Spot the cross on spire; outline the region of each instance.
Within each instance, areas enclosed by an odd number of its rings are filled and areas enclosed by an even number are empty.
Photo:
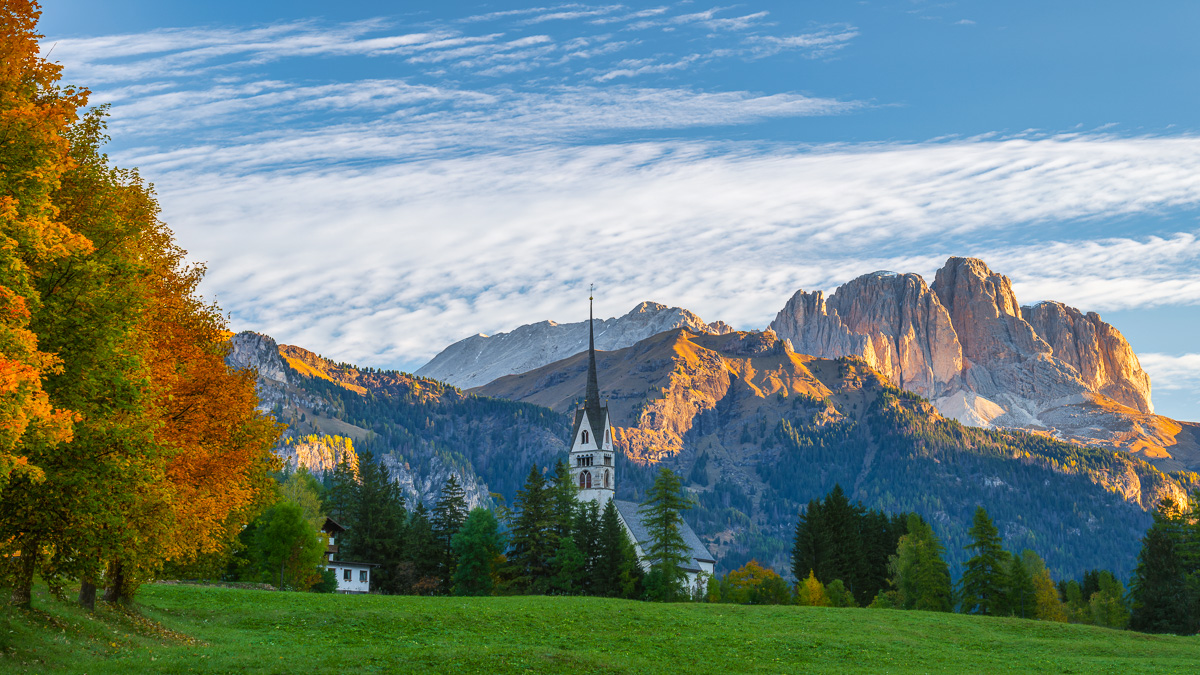
[[[591,294],[594,288],[594,284],[589,286],[589,351],[588,376],[585,403],[585,407],[591,416],[594,410],[598,415],[600,405],[594,339],[593,298]]]

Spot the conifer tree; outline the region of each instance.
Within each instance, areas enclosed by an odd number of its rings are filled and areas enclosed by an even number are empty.
[[[433,533],[428,511],[423,503],[419,501],[410,516],[407,527],[407,545],[403,555],[394,567],[397,580],[398,592],[419,595],[432,595],[439,589],[440,579],[437,575],[440,549]]]
[[[814,572],[810,571],[806,579],[798,584],[797,589],[797,604],[804,606],[830,606],[830,602],[823,585],[816,577]]]
[[[647,544],[646,554],[650,562],[650,570],[646,578],[647,591],[651,600],[670,601],[682,599],[688,596],[688,591],[684,587],[685,574],[681,566],[687,564],[689,548],[681,533],[682,512],[692,506],[683,493],[682,482],[674,472],[663,466],[646,495],[646,501],[639,509],[650,540]]]
[[[573,537],[569,536],[560,536],[558,542],[552,562],[553,575],[550,586],[554,593],[566,595],[572,595],[579,594],[582,589],[586,562],[585,556],[578,548]]]
[[[991,521],[983,507],[978,506],[969,533],[972,543],[964,548],[973,552],[973,556],[966,563],[962,580],[962,612],[989,615],[1002,615],[1007,613],[1006,599],[1008,586],[1009,555],[1003,550],[998,530]]]
[[[555,521],[546,484],[541,473],[535,465],[531,470],[524,486],[517,494],[514,504],[516,513],[510,535],[510,552],[508,558],[508,575],[515,589],[522,592],[537,594],[544,594],[549,591],[552,574],[552,559],[558,543],[558,538],[554,536]]]
[[[548,497],[554,523],[554,535],[561,537],[570,536],[574,525],[576,512],[580,505],[576,498],[578,489],[571,477],[570,469],[565,461],[560,460],[555,465],[554,477],[547,487]]]
[[[597,542],[597,553],[594,574],[594,593],[601,596],[631,598],[637,596],[637,586],[641,577],[641,568],[637,561],[633,545],[629,540],[622,525],[614,502],[610,500],[606,504],[601,514]]]
[[[595,594],[594,586],[597,581],[598,560],[600,553],[600,514],[597,502],[593,501],[588,501],[579,505],[576,511],[572,534],[576,546],[583,558],[583,566],[580,573],[580,583],[582,592],[586,594]]]
[[[825,544],[823,540],[824,528],[822,521],[822,503],[818,500],[810,500],[804,510],[800,513],[794,535],[792,555],[792,574],[797,579],[803,579],[807,573],[823,567]]]
[[[496,568],[503,546],[498,523],[491,511],[483,508],[475,508],[467,515],[462,526],[452,539],[453,552],[458,561],[454,571],[453,594],[467,596],[489,595],[493,591]]]
[[[467,516],[465,493],[459,483],[455,474],[451,473],[447,479],[432,512],[431,522],[435,539],[439,543],[441,550],[438,562],[439,575],[442,581],[442,592],[449,593],[454,582],[454,573],[455,558],[452,546],[452,540],[462,526]]]
[[[391,571],[400,560],[404,546],[407,515],[403,496],[387,470],[368,450],[360,453],[360,481],[355,492],[355,500],[349,505],[347,521],[343,525],[348,529],[342,538],[344,544],[340,554],[346,559],[382,565],[376,575],[377,586],[382,592],[393,593],[398,591],[398,583]]]
[[[1032,618],[1036,612],[1036,588],[1030,572],[1024,563],[1023,556],[1013,555],[1010,558],[1009,570],[1007,606],[1012,615],[1021,618]]]
[[[1200,609],[1195,582],[1190,582],[1183,549],[1186,544],[1187,530],[1175,504],[1166,498],[1154,515],[1153,523],[1142,540],[1142,547],[1131,584],[1132,611],[1129,624],[1133,630],[1155,633],[1193,634],[1200,628]]]

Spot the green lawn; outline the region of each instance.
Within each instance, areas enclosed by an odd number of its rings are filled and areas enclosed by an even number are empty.
[[[713,605],[668,605],[586,598],[509,597],[501,598],[433,598],[323,595],[187,586],[147,585],[140,591],[135,612],[124,613],[101,604],[94,619],[72,605],[51,600],[40,587],[32,611],[0,614],[0,672],[139,673],[145,672],[258,673],[468,672],[755,673],[933,672],[1194,673],[1200,670],[1200,638],[1149,635],[1043,622],[883,610]]]

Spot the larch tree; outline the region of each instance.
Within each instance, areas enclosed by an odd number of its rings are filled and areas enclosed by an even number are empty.
[[[689,548],[680,529],[683,522],[682,512],[692,506],[691,502],[685,497],[680,477],[668,468],[662,467],[646,494],[646,499],[639,509],[650,541],[646,543],[646,555],[650,562],[650,570],[646,578],[647,593],[651,599],[665,601],[683,599],[688,595],[684,586],[685,573],[682,568],[689,560]]]

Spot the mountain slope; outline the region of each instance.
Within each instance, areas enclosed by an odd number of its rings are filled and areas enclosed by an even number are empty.
[[[537,406],[470,395],[440,382],[395,371],[384,371],[336,363],[297,346],[277,345],[271,337],[246,331],[232,337],[228,363],[235,368],[257,368],[262,407],[290,426],[276,453],[292,461],[301,461],[316,472],[325,471],[348,444],[344,440],[321,438],[329,434],[351,439],[357,451],[368,450],[383,461],[412,504],[417,500],[431,503],[451,473],[458,475],[472,506],[490,503],[494,492],[510,502],[533,465],[546,466],[565,455],[570,429],[564,417]]]
[[[697,531],[715,546],[726,570],[753,556],[784,569],[793,525],[800,506],[840,483],[853,498],[886,511],[915,510],[933,522],[955,564],[965,559],[966,530],[976,503],[986,505],[1014,549],[1036,548],[1058,574],[1074,576],[1087,567],[1106,567],[1124,573],[1132,568],[1139,538],[1150,520],[1145,510],[1165,496],[1180,500],[1196,482],[1195,474],[1169,476],[1127,454],[1072,445],[1043,435],[968,427],[942,417],[928,401],[897,388],[860,358],[824,359],[798,354],[772,332],[699,335],[678,328],[621,350],[597,354],[601,385],[616,424],[615,439],[627,457],[618,467],[618,495],[636,499],[655,463],[663,462],[687,478],[699,505],[689,517]],[[503,377],[472,392],[534,403],[565,413],[583,390],[585,373],[583,354],[522,374]]]
[[[450,345],[415,373],[465,388],[482,385],[504,375],[525,372],[586,350],[588,343],[588,322],[559,324],[550,320],[521,326],[509,332],[492,336],[476,335]],[[709,325],[688,310],[644,301],[622,317],[599,320],[594,324],[597,349],[611,350],[623,348],[645,338],[673,328],[686,327],[696,332],[727,333],[731,328],[720,322]]]

